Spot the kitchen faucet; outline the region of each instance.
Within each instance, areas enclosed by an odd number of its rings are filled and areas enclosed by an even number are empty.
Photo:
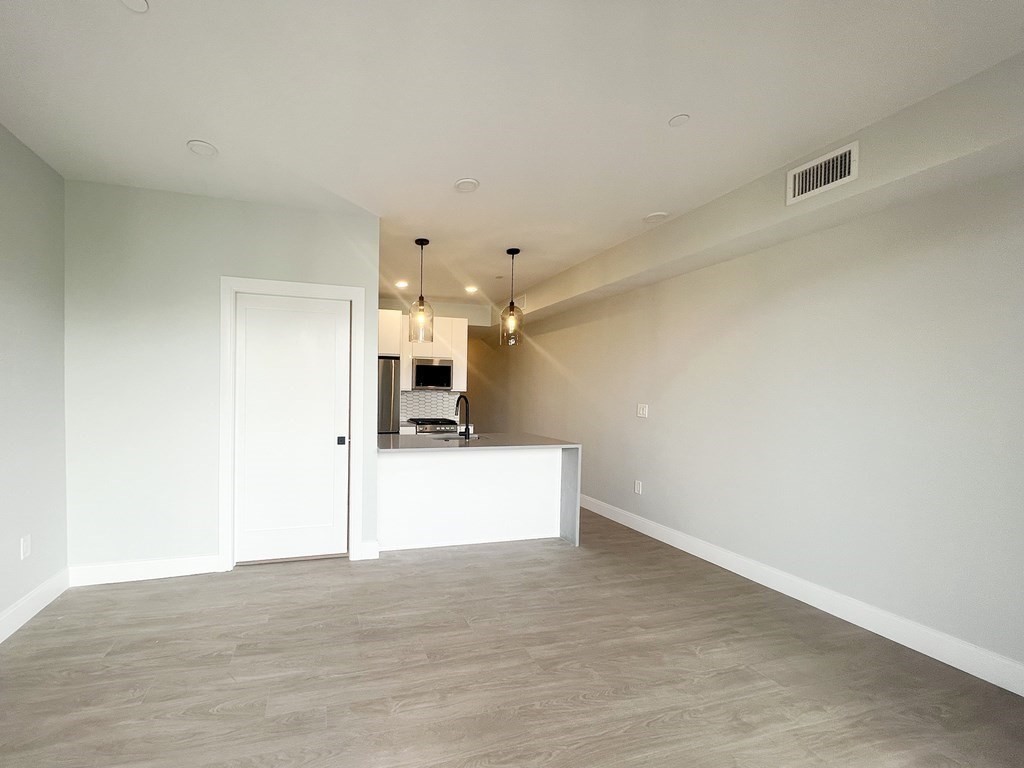
[[[460,394],[456,401],[456,413],[457,419],[460,419],[460,405],[462,401],[465,401],[465,407],[464,411],[465,415],[465,429],[464,438],[469,441],[470,437],[470,405],[468,397],[464,394]]]

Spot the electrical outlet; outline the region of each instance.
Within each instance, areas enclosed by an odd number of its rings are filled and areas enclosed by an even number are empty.
[[[639,480],[634,480],[634,493],[638,495],[642,494],[642,482]]]
[[[636,415],[640,418],[648,418],[648,404],[642,403],[638,403]]]
[[[26,559],[31,553],[31,535],[24,535],[20,541],[20,556],[22,560]]]

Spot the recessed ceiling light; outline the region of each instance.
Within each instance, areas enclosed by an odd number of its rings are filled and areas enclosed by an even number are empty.
[[[647,215],[643,218],[643,222],[649,224],[654,224],[659,223],[668,218],[669,214],[666,212],[654,212]]]
[[[674,116],[667,122],[670,127],[678,127],[686,123],[690,118],[689,114],[682,113]]]
[[[395,283],[395,287],[402,289],[407,288],[409,284],[407,280],[400,280]]]
[[[464,178],[458,179],[454,184],[455,189],[459,192],[466,193],[476,191],[480,184],[475,178]]]
[[[121,0],[123,5],[130,10],[136,13],[146,13],[150,8],[148,0]]]
[[[186,142],[187,148],[193,153],[202,157],[215,157],[219,152],[218,148],[210,143],[202,140],[194,139]]]
[[[479,289],[475,286],[465,286],[465,291],[470,294],[475,294],[478,290]]]

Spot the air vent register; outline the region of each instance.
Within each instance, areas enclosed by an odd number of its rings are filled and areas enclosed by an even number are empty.
[[[859,142],[854,142],[791,170],[787,174],[787,185],[786,204],[790,205],[809,197],[856,179],[858,175],[858,160]]]

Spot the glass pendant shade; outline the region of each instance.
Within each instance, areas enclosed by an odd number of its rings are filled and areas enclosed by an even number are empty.
[[[418,300],[410,307],[409,322],[409,341],[414,343],[433,342],[434,313],[432,307],[423,297],[423,248],[430,243],[426,238],[419,238],[414,241],[420,249],[420,294]]]
[[[409,336],[410,342],[433,342],[434,313],[431,305],[422,296],[410,307]]]
[[[501,313],[500,333],[499,344],[510,346],[518,345],[522,339],[521,331],[523,323],[523,314],[521,310],[513,304],[515,302],[511,302]]]

